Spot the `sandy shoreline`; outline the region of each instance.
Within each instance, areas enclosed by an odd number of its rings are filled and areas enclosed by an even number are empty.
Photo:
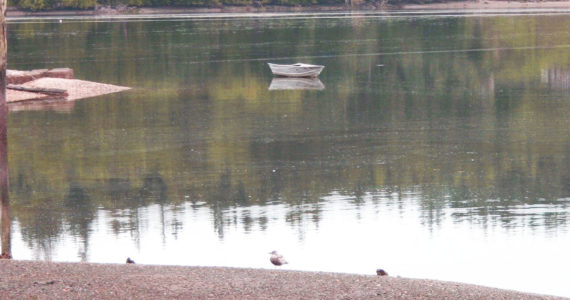
[[[388,276],[374,276],[258,269],[247,269],[212,267],[157,266],[146,265],[116,264],[59,263],[32,261],[0,260],[0,294],[2,299],[249,299],[494,299],[563,299],[558,297],[538,295],[458,283],[392,277]]]
[[[59,10],[40,12],[34,12],[18,10],[14,7],[9,7],[7,11],[7,17],[39,17],[62,16],[96,16],[129,15],[174,14],[217,14],[230,13],[234,14],[279,13],[348,12],[398,11],[433,10],[535,10],[547,10],[570,11],[570,0],[556,1],[508,1],[476,0],[474,1],[455,1],[439,3],[421,4],[408,4],[400,6],[387,6],[371,3],[354,6],[337,5],[299,6],[262,6],[258,7],[250,6],[197,7],[150,7],[130,8],[126,7],[120,8],[103,7],[93,10]]]

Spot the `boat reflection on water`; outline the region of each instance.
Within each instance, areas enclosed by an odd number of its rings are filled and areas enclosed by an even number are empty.
[[[324,90],[325,88],[324,84],[317,78],[273,78],[268,90]]]

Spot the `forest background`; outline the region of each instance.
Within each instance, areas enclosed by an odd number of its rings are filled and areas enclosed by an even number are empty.
[[[250,6],[254,7],[271,6],[335,6],[339,5],[360,6],[369,6],[378,7],[396,5],[410,4],[414,3],[419,4],[449,2],[442,0],[8,0],[8,6],[18,10],[29,11],[71,10],[89,10],[101,8],[115,7],[126,8],[149,7],[210,7],[239,6]],[[469,2],[469,0],[459,0],[463,2]]]

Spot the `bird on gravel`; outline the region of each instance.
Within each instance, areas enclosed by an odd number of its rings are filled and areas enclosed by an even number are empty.
[[[381,269],[377,269],[376,272],[378,276],[387,276],[388,274],[385,270]]]
[[[288,263],[283,257],[283,256],[277,253],[277,251],[273,251],[268,254],[271,254],[270,260],[272,264],[276,266],[280,266]]]
[[[129,257],[126,259],[126,263],[129,264],[135,264],[135,261],[133,260]]]

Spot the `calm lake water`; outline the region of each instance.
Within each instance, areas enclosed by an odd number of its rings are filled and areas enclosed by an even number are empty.
[[[394,276],[447,280],[570,297],[568,281],[570,236],[570,14],[474,14],[432,13],[281,15],[258,17],[234,17],[166,16],[118,18],[10,19],[8,27],[9,69],[72,67],[77,78],[134,87],[133,91],[51,106],[11,106],[9,117],[9,152],[12,248],[14,259],[123,263],[128,256],[140,264],[163,264],[271,268],[268,251],[279,250],[291,262],[283,269],[372,274],[381,267]],[[307,83],[321,88],[274,90],[267,62],[325,64],[319,80]]]

